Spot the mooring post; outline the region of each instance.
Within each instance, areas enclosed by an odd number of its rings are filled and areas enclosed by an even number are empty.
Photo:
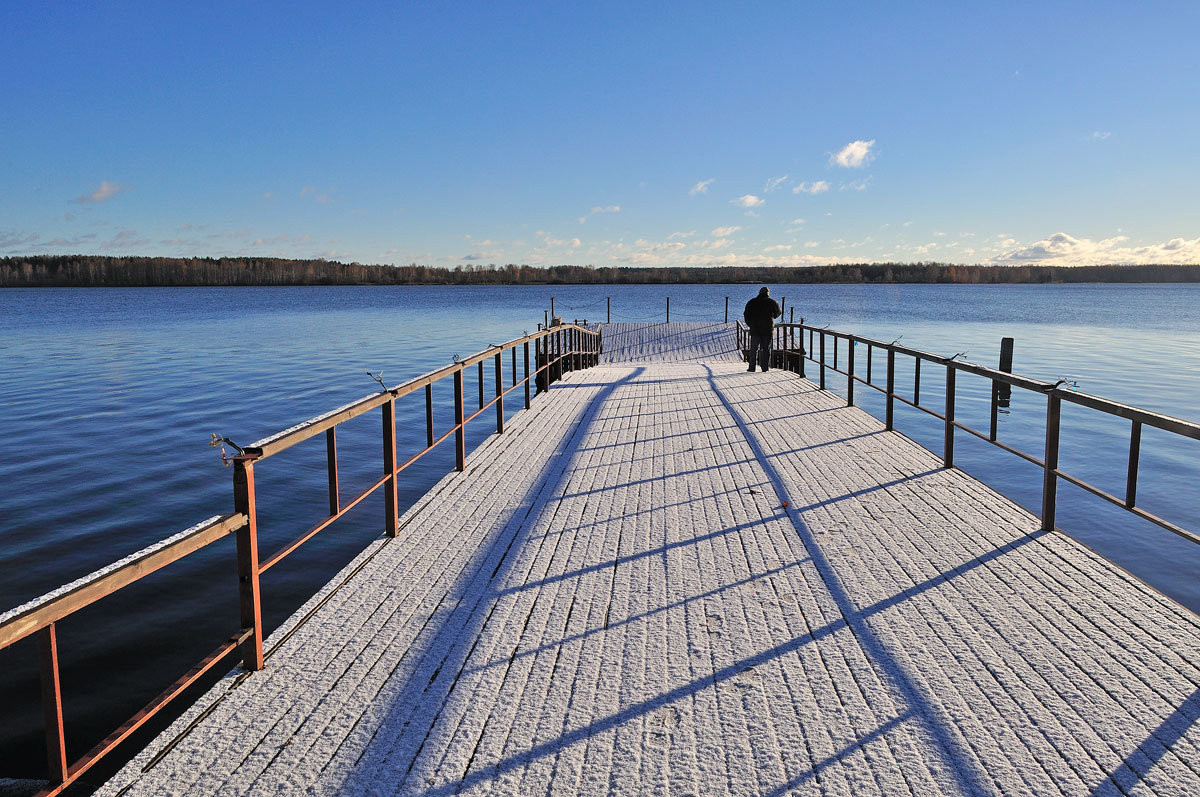
[[[1045,455],[1042,510],[1042,531],[1052,531],[1055,524],[1057,481],[1057,470],[1059,455],[1059,440],[1061,400],[1053,387],[1047,397],[1047,409]]]
[[[998,439],[998,409],[1010,407],[1011,395],[1011,385],[993,380],[990,413],[990,428],[989,439],[994,442]],[[999,363],[999,370],[1008,373],[1012,373],[1012,367],[1014,339],[1010,337],[1003,337],[1001,343],[1001,347]]]
[[[555,307],[555,297],[552,296],[550,299],[550,310],[549,314],[551,319],[556,318]]]
[[[606,323],[611,323],[611,297],[606,297]]]
[[[666,299],[666,322],[669,323],[670,321],[670,300],[669,295]]]
[[[464,414],[463,368],[459,367],[454,373],[456,462],[456,470],[462,472],[465,468],[465,439]]]
[[[782,296],[780,301],[781,317],[786,313],[786,296]]]
[[[944,458],[943,467],[948,468],[953,467],[954,455],[954,419],[955,397],[955,386],[956,370],[952,362],[947,362],[945,404]]]
[[[724,319],[725,323],[728,323],[729,317],[729,296],[725,296],[725,306]]]
[[[256,509],[253,470],[253,457],[242,456],[234,457],[234,510],[247,516],[247,523],[236,532],[237,560],[239,583],[240,628],[251,633],[240,646],[244,668],[251,671],[263,670],[261,602],[259,583],[260,572],[257,539]]]

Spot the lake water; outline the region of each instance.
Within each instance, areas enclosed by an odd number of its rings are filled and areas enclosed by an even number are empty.
[[[231,472],[207,443],[213,432],[245,444],[374,391],[368,372],[381,372],[389,386],[536,328],[553,296],[562,317],[604,321],[610,296],[612,321],[663,320],[669,295],[672,320],[720,320],[729,295],[731,320],[758,286],[665,286],[389,287],[102,289],[0,290],[0,574],[2,611],[212,515],[232,511]],[[1002,336],[1016,338],[1015,372],[1045,380],[1069,379],[1083,391],[1195,421],[1200,413],[1200,285],[899,286],[772,286],[807,322],[943,354],[994,366]],[[238,614],[232,540],[225,540],[59,624],[70,759],[74,759],[235,630]],[[1200,609],[1200,548],[1062,483],[1057,525],[1192,609]],[[264,619],[274,628],[381,530],[382,502],[370,500],[263,577]],[[316,522],[326,512],[324,449],[319,437],[256,468],[261,548],[267,553]],[[28,640],[0,654],[0,776],[35,776],[44,771],[35,646]],[[1189,529],[1200,528],[1200,443],[1145,430],[1138,504]],[[1061,468],[1122,496],[1130,424],[1064,403]],[[959,434],[955,463],[1035,511],[1040,509],[1041,471],[1004,452]],[[379,414],[373,412],[338,429],[343,496],[356,492],[375,478],[380,466]],[[1016,391],[1001,425],[999,438],[1040,458],[1044,441],[1045,398]],[[400,479],[401,507],[409,505],[453,465],[453,451],[445,446]],[[957,418],[986,431],[989,383],[960,375]],[[418,395],[397,403],[400,451],[424,445],[424,403]],[[897,413],[897,429],[939,453],[943,431],[939,422],[904,407]],[[942,382],[934,367],[922,371],[922,402],[940,409]],[[438,428],[448,428],[452,412],[448,382],[435,385]],[[487,412],[468,431],[468,446],[476,444],[495,426]],[[855,397],[881,415],[881,397],[858,385]],[[844,377],[831,375],[830,387],[844,392]],[[467,401],[476,395],[472,372],[468,372]],[[912,378],[902,365],[897,382]]]

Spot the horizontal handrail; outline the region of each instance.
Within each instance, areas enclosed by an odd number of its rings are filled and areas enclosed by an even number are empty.
[[[854,405],[854,384],[870,386],[886,396],[886,429],[893,429],[893,403],[899,401],[943,422],[945,430],[944,466],[953,467],[954,430],[964,431],[1040,467],[1044,470],[1042,520],[1045,531],[1054,528],[1057,482],[1061,478],[1187,540],[1200,544],[1200,535],[1135,505],[1142,426],[1148,426],[1187,438],[1200,440],[1200,424],[1097,396],[1063,388],[1061,384],[1039,380],[959,359],[959,355],[945,357],[909,347],[804,323],[802,318],[800,323],[784,322],[775,325],[775,340],[785,342],[779,347],[786,367],[796,363],[803,377],[805,360],[819,366],[819,388],[826,389],[827,371],[846,377],[847,404]],[[1132,422],[1125,499],[1118,497],[1058,468],[1061,403],[1065,401]],[[1046,453],[1042,459],[999,441],[996,435],[997,385],[1016,387],[1047,397]],[[991,434],[977,430],[954,419],[955,375],[960,372],[978,376],[993,382]],[[922,361],[946,368],[945,413],[920,404],[920,365]],[[894,361],[897,354],[912,357],[916,363],[912,400],[898,393],[895,384]],[[887,352],[887,386],[882,388],[870,379],[873,349]],[[867,379],[855,373],[855,347],[859,343],[867,346]],[[749,329],[737,322],[737,332],[741,348],[748,348]],[[838,368],[839,340],[846,341],[846,368]],[[826,341],[833,338],[832,365],[826,356]],[[797,331],[800,339],[800,349],[793,348]],[[817,352],[812,351],[818,335],[820,345]],[[807,331],[810,338],[806,347],[804,337]]]
[[[379,407],[385,403],[412,393],[466,368],[493,357],[499,353],[565,330],[577,330],[586,334],[599,336],[597,332],[572,324],[565,324],[533,333],[477,353],[454,363],[418,376],[390,389],[369,395],[351,403],[322,414],[246,446],[243,450],[261,460],[274,455],[335,426]]]
[[[181,559],[244,526],[248,518],[239,512],[210,518],[179,533],[148,546],[122,559],[0,615],[0,650],[28,636],[161,568]]]
[[[230,653],[240,651],[246,670],[260,670],[264,662],[259,577],[381,487],[385,489],[386,537],[397,534],[396,488],[398,475],[440,444],[454,436],[458,471],[464,470],[466,425],[492,406],[497,410],[497,434],[504,431],[504,397],[523,386],[525,407],[530,407],[531,385],[536,384],[539,395],[567,371],[596,365],[601,349],[602,333],[576,324],[560,324],[487,349],[383,391],[362,398],[255,442],[233,458],[235,513],[213,517],[0,615],[0,650],[36,633],[41,651],[43,708],[46,719],[46,740],[51,786],[41,794],[58,794]],[[241,621],[237,632],[81,758],[67,764],[55,622],[233,532],[236,537]],[[259,557],[253,471],[256,463],[324,432],[326,436],[329,482],[330,514],[262,561]],[[336,426],[376,408],[383,408],[384,473],[346,503],[340,499],[337,474]],[[426,388],[427,446],[397,465],[395,400]],[[432,384],[446,377],[454,377],[455,425],[438,437],[433,433]],[[463,372],[473,364],[480,367],[480,408],[464,418]],[[495,398],[483,402],[483,362],[495,360]],[[502,354],[512,350],[512,386],[504,390]],[[524,347],[525,378],[517,380],[517,347]],[[534,344],[538,364],[530,368],[529,345]]]

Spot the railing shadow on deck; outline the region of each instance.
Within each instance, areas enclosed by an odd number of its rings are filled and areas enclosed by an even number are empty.
[[[855,635],[866,653],[908,702],[908,707],[804,772],[788,773],[789,780],[770,793],[781,795],[812,778],[857,749],[906,722],[918,721],[935,743],[962,794],[987,793],[986,777],[971,767],[970,758],[940,720],[924,696],[869,627],[867,620],[950,580],[985,565],[1041,537],[1045,532],[1035,531],[962,562],[926,580],[862,608],[857,609],[820,551],[820,546],[793,508],[760,518],[611,559],[537,581],[491,590],[475,587],[477,604],[643,559],[661,557],[669,550],[735,534],[776,519],[788,519],[811,556],[796,560],[618,620],[605,627],[594,626],[529,648],[514,648],[512,655],[469,666],[470,643],[486,619],[481,612],[469,629],[447,619],[441,632],[420,651],[425,656],[450,640],[454,655],[440,659],[435,674],[453,670],[454,677],[437,676],[449,689],[458,675],[482,672],[599,634],[793,569],[805,563],[814,563],[842,617],[782,643],[746,656],[713,672],[645,699],[476,770],[470,768],[460,779],[428,788],[423,781],[409,781],[422,749],[370,749],[344,783],[331,785],[345,791],[365,790],[384,781],[401,792],[441,797],[480,785],[527,765],[530,761],[556,755],[569,747],[734,678],[752,668],[786,656],[848,627]],[[408,678],[398,694],[388,698],[393,704],[376,733],[424,720],[431,728],[444,697],[429,694],[428,666]],[[550,493],[566,497],[567,466],[583,449],[581,443],[611,389],[592,398],[588,418],[570,436],[571,443],[555,455],[558,463],[548,464],[521,506]],[[784,482],[759,444],[753,430],[719,390],[710,371],[710,384],[748,443],[767,478],[766,488],[785,496]],[[534,543],[517,530],[504,555],[523,543]],[[846,495],[835,495],[813,507],[869,492],[865,489]],[[598,494],[629,485],[605,485],[592,492]],[[503,569],[485,581],[503,584]],[[636,372],[612,384],[613,389],[633,380]],[[635,514],[645,514],[663,507],[639,507]],[[887,483],[871,489],[887,489]]]

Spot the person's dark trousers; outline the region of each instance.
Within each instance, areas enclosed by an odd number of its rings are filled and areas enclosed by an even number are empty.
[[[768,371],[770,366],[772,335],[752,335],[750,337],[749,360],[749,371],[754,371],[756,362],[762,371]]]

